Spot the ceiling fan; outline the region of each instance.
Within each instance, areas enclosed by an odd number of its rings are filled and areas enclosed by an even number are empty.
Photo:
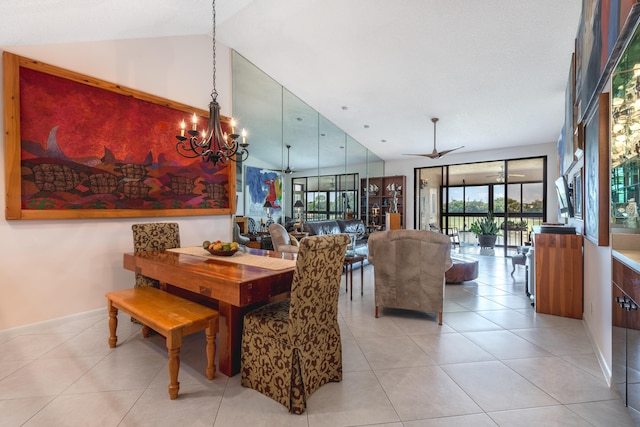
[[[430,119],[434,125],[434,147],[432,153],[426,154],[409,154],[414,155],[428,157],[432,159],[438,159],[453,151],[457,150],[465,146],[461,146],[451,149],[442,151],[438,151],[436,147],[436,124],[439,119],[435,117]]]
[[[496,174],[490,175],[485,176],[488,177],[496,177],[496,181],[500,182],[504,182],[505,180],[504,166],[502,164],[500,167],[500,171]],[[521,174],[515,174],[509,173],[508,175],[509,179],[511,177],[525,177],[525,175]]]
[[[285,170],[283,171],[285,174],[289,174],[293,173],[293,169],[289,167],[291,166],[289,164],[290,156],[290,151],[291,145],[286,144],[287,152],[287,166]]]

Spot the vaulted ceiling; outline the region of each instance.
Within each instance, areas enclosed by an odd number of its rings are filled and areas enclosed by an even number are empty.
[[[433,129],[430,117],[438,116],[437,149],[443,150],[463,145],[466,152],[558,141],[564,118],[564,96],[581,8],[582,0],[247,0],[218,0],[216,5],[218,22],[217,39],[240,53],[384,160],[404,158],[403,153],[430,153],[433,148]],[[199,0],[3,0],[0,4],[0,46],[5,46],[204,34],[211,34],[211,2]]]

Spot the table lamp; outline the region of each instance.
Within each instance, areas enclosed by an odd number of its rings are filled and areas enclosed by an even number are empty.
[[[297,215],[299,221],[301,218],[301,208],[305,207],[304,206],[303,202],[301,200],[297,200],[294,205],[294,209],[295,207],[297,210]]]
[[[302,225],[301,210],[304,206],[303,202],[301,200],[297,200],[294,205],[294,206],[297,210],[297,214],[298,222],[293,226],[299,227],[299,230],[302,231],[303,227]]]
[[[271,208],[273,207],[270,201],[268,200],[266,200],[263,206],[266,210],[268,220],[272,219],[271,218]]]
[[[376,222],[376,219],[380,209],[378,204],[376,203],[375,202],[372,206],[371,211],[372,209],[373,220],[372,222],[375,226]]]

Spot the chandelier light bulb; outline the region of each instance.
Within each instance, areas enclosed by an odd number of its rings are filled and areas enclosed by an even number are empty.
[[[177,152],[184,157],[189,158],[201,157],[203,162],[211,161],[215,165],[219,162],[225,164],[230,160],[237,162],[241,162],[247,159],[249,155],[246,139],[246,133],[243,128],[243,135],[242,144],[236,140],[240,137],[235,132],[236,121],[232,118],[230,122],[231,134],[223,133],[221,125],[220,105],[217,100],[216,79],[216,19],[215,0],[212,0],[212,71],[212,82],[211,101],[209,105],[209,112],[208,129],[198,132],[197,127],[198,118],[194,111],[192,118],[192,129],[187,131],[185,136],[185,125],[184,120],[180,123],[181,132],[176,137],[178,141],[176,148]]]

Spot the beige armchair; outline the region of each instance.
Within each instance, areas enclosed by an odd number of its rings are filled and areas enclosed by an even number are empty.
[[[272,240],[273,246],[275,251],[284,252],[294,253],[298,253],[299,249],[299,243],[295,237],[290,236],[284,227],[280,224],[276,223],[269,224],[269,232]]]
[[[439,233],[423,230],[391,230],[371,234],[368,241],[368,260],[374,267],[375,293],[375,317],[378,317],[378,307],[386,307],[439,313],[439,324],[442,324],[442,316],[445,280],[445,272],[453,265],[450,256],[451,242],[449,237]]]

